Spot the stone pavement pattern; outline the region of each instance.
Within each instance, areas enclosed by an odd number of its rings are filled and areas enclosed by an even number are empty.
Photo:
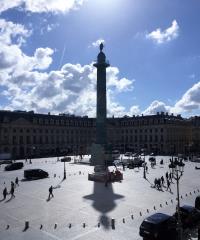
[[[49,171],[49,178],[33,181],[19,181],[20,186],[15,188],[15,197],[9,201],[10,197],[9,194],[6,200],[0,202],[0,239],[18,240],[19,239],[53,239],[57,240],[66,239],[74,240],[78,239],[83,240],[105,239],[126,240],[132,239],[137,240],[142,239],[139,235],[139,227],[144,217],[156,212],[174,213],[176,206],[176,184],[172,184],[172,194],[163,188],[164,191],[159,191],[152,187],[155,177],[165,176],[165,174],[168,169],[169,157],[157,157],[157,163],[161,158],[165,159],[163,167],[158,164],[152,170],[146,156],[149,169],[146,181],[143,177],[143,169],[125,169],[123,182],[110,184],[107,188],[101,183],[94,183],[87,180],[87,174],[93,171],[93,167],[86,165],[66,163],[66,173],[67,179],[62,182],[63,174],[63,162],[56,162],[56,158],[38,159],[33,159],[31,164],[25,163],[24,169],[15,171],[7,172],[4,171],[4,165],[0,169],[0,193],[2,193],[4,186],[4,181],[9,192],[10,188],[10,181],[14,181],[18,175],[19,180],[23,180],[23,170],[31,168],[40,168]],[[183,176],[180,181],[180,195],[182,195],[181,203],[194,205],[194,200],[199,193],[200,187],[199,183],[200,171],[194,169],[197,164],[190,162],[186,162]],[[54,188],[54,198],[47,202],[48,193],[48,189],[52,184]],[[23,232],[25,221],[29,221],[30,228]],[[111,218],[115,219],[115,229],[111,229]],[[97,226],[100,221],[100,227]],[[39,228],[42,223],[42,229]],[[9,225],[8,229],[5,228]]]

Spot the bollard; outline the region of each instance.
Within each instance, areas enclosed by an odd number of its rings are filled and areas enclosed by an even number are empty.
[[[147,209],[147,213],[149,213],[149,209]]]
[[[56,174],[54,174],[54,179],[56,176]]]
[[[81,171],[79,171],[79,175],[81,175]]]
[[[183,198],[181,194],[181,199],[183,199]]]
[[[194,195],[196,193],[195,189],[194,191]]]
[[[186,192],[185,196],[187,197],[188,196]]]
[[[97,227],[98,225],[98,229],[100,227],[100,223],[98,223]]]
[[[115,219],[112,218],[111,221],[111,226],[114,231],[115,228]]]
[[[168,205],[168,202],[166,200],[166,205]]]
[[[57,223],[55,223],[54,228],[55,230],[57,227]]]
[[[40,226],[40,229],[44,228],[43,227],[42,223]]]
[[[142,216],[142,212],[140,210],[140,216]]]
[[[83,222],[83,228],[87,227],[86,226],[85,222],[84,224]]]
[[[9,229],[10,226],[8,225],[7,224],[6,229]]]
[[[173,203],[173,200],[171,198],[171,203]]]
[[[69,228],[73,227],[72,226],[71,222],[70,224],[69,222]]]
[[[191,195],[192,195],[191,191],[190,194]]]
[[[156,207],[154,205],[154,210],[156,210]]]
[[[162,204],[160,204],[161,209],[162,208]]]
[[[197,191],[199,192],[199,188]]]
[[[125,223],[125,219],[123,217],[123,223]]]
[[[135,216],[131,215],[131,219],[134,219],[134,217]]]

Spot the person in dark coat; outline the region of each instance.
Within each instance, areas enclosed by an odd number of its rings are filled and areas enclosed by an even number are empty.
[[[15,197],[14,192],[15,191],[14,187],[14,183],[12,181],[11,183],[11,191],[10,189],[11,198]],[[12,183],[13,183],[13,184],[12,185]]]
[[[19,180],[17,176],[15,180],[15,185],[18,186],[19,186]]]
[[[165,177],[161,176],[161,182],[163,186],[164,184],[164,178]]]
[[[157,185],[158,182],[156,177],[154,180],[154,186],[156,189]]]
[[[50,197],[54,197],[53,193],[53,189],[52,184],[49,189],[49,197],[48,197],[50,200]]]
[[[168,180],[169,174],[168,176],[168,172],[166,172],[165,177],[166,175],[166,180]]]
[[[3,200],[5,200],[8,193],[7,190],[6,186],[3,191]]]
[[[122,162],[123,171],[125,171],[125,164]]]
[[[167,189],[165,190],[168,190],[169,189],[171,193],[170,181],[168,179],[167,181]]]

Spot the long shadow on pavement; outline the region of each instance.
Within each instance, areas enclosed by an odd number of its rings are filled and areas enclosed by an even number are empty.
[[[105,187],[104,183],[94,182],[94,189],[92,194],[82,197],[85,199],[93,201],[92,204],[92,205],[95,209],[101,213],[99,220],[100,224],[106,229],[108,230],[110,228],[110,224],[111,220],[109,218],[106,214],[112,210],[117,206],[116,201],[117,200],[125,197],[123,195],[115,194],[113,191],[112,183],[109,183],[107,187]]]

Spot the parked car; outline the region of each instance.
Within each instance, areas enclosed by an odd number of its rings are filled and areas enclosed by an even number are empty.
[[[144,219],[141,225],[140,226],[139,233],[141,237],[143,237],[144,240],[175,240],[177,236],[176,229],[176,222],[175,218],[166,214],[162,213],[156,213]]]
[[[142,167],[144,162],[144,160],[143,160],[139,157],[137,157],[135,158],[128,163],[127,166],[129,169],[132,169],[136,167]]]
[[[12,160],[0,160],[0,165],[5,164],[11,164],[12,162]]]
[[[154,157],[149,157],[149,161],[155,163],[156,162],[156,158]]]
[[[41,169],[26,169],[28,170],[24,170],[24,178],[27,179],[36,179],[45,178],[49,176],[48,172],[45,171]]]
[[[16,163],[7,164],[9,165],[5,166],[5,171],[9,171],[16,170],[23,168],[24,165],[23,162],[14,162]]]
[[[124,156],[129,157],[133,156],[132,155],[132,152],[126,152],[124,155]]]
[[[192,227],[196,225],[199,220],[200,222],[200,211],[194,207],[189,205],[184,205],[180,207],[180,213],[181,221],[183,228],[184,229],[188,227]],[[177,211],[176,213],[174,213],[175,218],[177,219],[178,217]]]
[[[59,160],[62,162],[70,162],[71,161],[71,157],[64,157]]]
[[[193,159],[192,157],[190,161],[193,162],[200,163],[200,157],[194,156]]]
[[[200,210],[200,195],[198,195],[195,200],[195,208],[199,210]]]

